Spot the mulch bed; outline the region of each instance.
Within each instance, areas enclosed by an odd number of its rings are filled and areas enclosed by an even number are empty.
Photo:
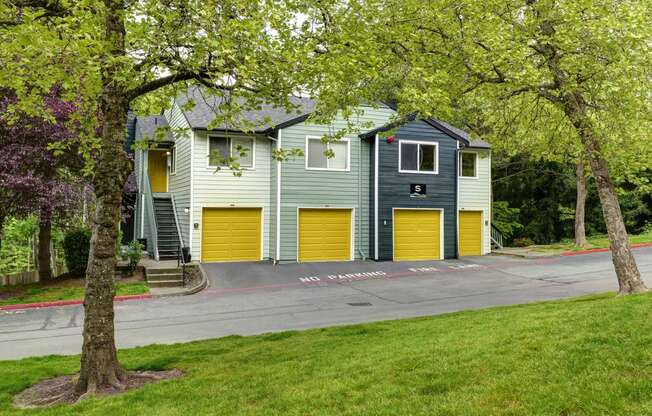
[[[185,271],[185,288],[192,288],[196,286],[201,282],[202,278],[201,272],[198,266],[186,266]]]
[[[74,388],[79,375],[63,376],[50,379],[44,380],[28,388],[15,396],[13,402],[16,407],[23,408],[30,408],[50,406],[56,404],[69,404],[76,403],[81,397]],[[177,369],[157,371],[131,371],[127,373],[127,378],[123,383],[124,389],[119,389],[108,386],[97,390],[94,396],[103,396],[120,394],[132,390],[137,389],[145,385],[158,382],[182,377],[183,373]]]

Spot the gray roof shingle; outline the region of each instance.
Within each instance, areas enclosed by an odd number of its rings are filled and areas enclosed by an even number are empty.
[[[297,106],[297,110],[289,112],[286,109],[263,103],[258,110],[246,110],[241,113],[239,118],[234,125],[221,124],[212,129],[237,131],[252,127],[255,132],[260,133],[292,120],[309,115],[315,109],[315,102],[308,98],[290,97],[290,102]],[[193,100],[195,105],[192,109],[183,111],[191,127],[197,129],[207,129],[209,125],[216,115],[219,105],[225,98],[220,96],[212,95],[205,89],[197,87],[192,87],[177,97],[176,102],[180,107],[184,106],[188,101]]]
[[[156,140],[155,134],[158,128],[167,127],[168,123],[166,119],[163,115],[157,115],[153,116],[136,116],[136,124],[135,139],[139,141],[142,140],[147,140],[152,141]],[[168,130],[163,140],[165,142],[173,142],[174,139]]]

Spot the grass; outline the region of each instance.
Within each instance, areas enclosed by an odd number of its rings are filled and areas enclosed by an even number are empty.
[[[64,279],[58,278],[50,282],[42,282],[31,284],[7,286],[0,286],[0,306],[17,304],[69,300],[82,300],[84,296],[84,279]],[[143,294],[149,291],[148,287],[143,281],[116,282],[116,293],[118,296]]]
[[[530,247],[536,251],[578,251],[588,249],[607,248],[610,246],[608,236],[604,235],[593,236],[587,237],[588,245],[583,248],[574,246],[574,240],[570,239],[565,239],[560,242],[546,245],[537,245]],[[652,230],[638,235],[630,235],[630,241],[632,244],[647,243],[652,242]]]
[[[0,363],[0,415],[158,415],[461,415],[652,415],[652,301],[652,294],[621,297],[608,294],[569,300],[464,312],[434,317],[246,337],[234,337],[169,346],[152,346],[120,351],[120,361],[129,369],[160,369],[179,368],[187,374],[184,378],[152,385],[117,396],[91,399],[75,405],[33,410],[15,410],[10,403],[12,395],[45,378],[78,371],[78,357],[53,356]]]

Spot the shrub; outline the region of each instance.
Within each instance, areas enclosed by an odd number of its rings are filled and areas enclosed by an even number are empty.
[[[63,243],[65,260],[68,270],[77,275],[84,275],[87,267],[90,247],[91,231],[87,228],[77,228],[66,232]]]
[[[121,257],[129,262],[128,264],[130,273],[134,274],[133,273],[139,262],[142,257],[142,252],[144,247],[141,243],[136,240],[132,240],[124,250]]]
[[[507,242],[513,237],[515,233],[523,228],[523,226],[519,221],[519,217],[520,209],[509,207],[509,203],[506,201],[494,201],[493,206],[493,216],[492,223],[503,235],[503,236]]]
[[[531,238],[527,237],[524,237],[520,238],[513,239],[512,246],[517,247],[527,247],[533,245],[534,245],[534,241]]]

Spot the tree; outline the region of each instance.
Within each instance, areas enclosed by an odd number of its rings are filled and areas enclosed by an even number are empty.
[[[527,135],[541,147],[567,147],[571,155],[581,151],[596,182],[611,245],[612,256],[621,294],[635,293],[647,290],[632,254],[610,168],[637,157],[631,150],[640,146],[626,141],[645,142],[647,133],[638,131],[633,137],[626,134],[642,126],[649,127],[651,99],[649,77],[651,63],[649,59],[651,3],[630,0],[506,0],[440,0],[425,3],[417,0],[383,2],[368,0],[366,9],[356,11],[360,25],[356,37],[367,52],[366,66],[337,86],[340,91],[361,92],[357,85],[384,85],[397,96],[400,112],[418,111],[421,115],[454,118],[472,123],[474,112],[496,133],[506,130],[512,138]],[[344,49],[342,60],[350,59]]]
[[[38,260],[39,278],[43,281],[52,279],[51,250],[52,219],[56,216],[67,216],[78,203],[78,179],[71,174],[82,165],[76,151],[77,134],[66,124],[66,120],[74,110],[74,106],[59,99],[55,91],[45,98],[45,109],[54,120],[49,120],[42,117],[31,117],[21,113],[12,113],[7,110],[16,100],[15,94],[8,90],[1,90],[0,107],[0,154],[0,187],[3,191],[0,195],[0,227],[7,215],[23,216],[35,213],[39,216],[39,252]],[[51,146],[56,146],[59,150],[55,150]]]
[[[587,194],[586,185],[586,178],[585,173],[584,162],[581,158],[577,161],[576,170],[576,179],[577,183],[576,198],[575,215],[574,230],[575,246],[581,247],[585,247],[587,243],[585,224],[585,210]]]
[[[83,141],[85,155],[97,151],[89,160],[96,199],[84,305],[85,314],[80,375],[74,389],[75,396],[82,398],[104,388],[123,389],[129,374],[118,363],[114,338],[113,277],[115,262],[115,246],[124,183],[132,168],[123,149],[128,108],[132,107],[138,111],[159,110],[167,106],[176,89],[195,84],[227,98],[215,114],[216,122],[233,121],[239,111],[258,107],[263,101],[292,110],[289,95],[296,90],[298,76],[312,37],[310,27],[300,23],[294,3],[270,0],[234,0],[201,2],[144,0],[136,3],[113,0],[78,2],[16,1],[0,6],[0,39],[3,43],[0,59],[5,64],[0,76],[0,82],[16,90],[20,99],[19,106],[26,111],[38,112],[39,97],[52,85],[61,84],[69,99],[75,99],[83,114],[98,107],[101,118],[96,139],[89,134]],[[76,120],[86,127],[95,127],[95,119],[80,117]],[[304,40],[300,33],[308,33]]]

